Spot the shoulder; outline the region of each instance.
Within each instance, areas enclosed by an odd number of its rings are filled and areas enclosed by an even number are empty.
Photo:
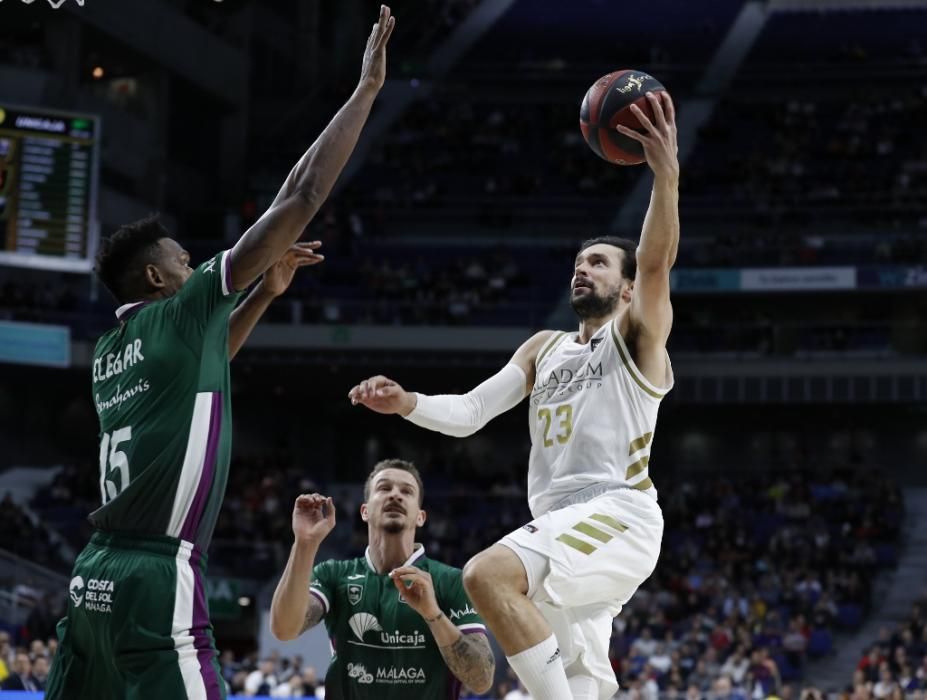
[[[528,341],[534,343],[536,348],[535,357],[535,363],[540,364],[544,357],[566,338],[571,334],[567,331],[557,330],[545,330],[536,334]]]
[[[545,352],[560,338],[566,333],[562,331],[548,330],[543,330],[537,332],[525,341],[522,344],[516,352],[515,357],[515,361],[525,365],[533,365],[537,363]]]
[[[528,339],[525,344],[528,345],[532,345],[539,348],[539,349],[555,338],[565,334],[565,331],[562,331],[550,329],[546,329],[537,332]]]

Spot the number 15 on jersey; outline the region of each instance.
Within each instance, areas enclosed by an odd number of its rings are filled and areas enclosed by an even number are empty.
[[[101,475],[100,482],[102,501],[104,505],[120,494],[128,485],[130,480],[129,465],[127,455],[118,449],[121,443],[129,441],[132,436],[131,425],[108,433],[103,433],[101,437],[99,458]]]

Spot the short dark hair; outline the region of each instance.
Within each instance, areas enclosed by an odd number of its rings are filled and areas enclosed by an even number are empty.
[[[419,492],[419,507],[421,507],[424,497],[424,488],[421,476],[416,466],[412,462],[400,459],[386,459],[379,462],[374,466],[365,483],[364,490],[364,498],[365,502],[369,500],[370,496],[370,491],[374,477],[379,473],[387,469],[396,469],[408,472],[413,476],[417,484]]]
[[[137,296],[143,293],[140,274],[146,265],[156,260],[158,252],[158,242],[162,239],[172,237],[160,220],[160,215],[156,213],[137,221],[122,226],[111,236],[101,241],[96,257],[95,271],[99,279],[120,304],[135,301]]]
[[[600,244],[607,244],[618,248],[624,251],[623,261],[621,270],[623,277],[629,280],[634,280],[636,275],[636,255],[637,243],[629,239],[613,236],[601,236],[584,240],[578,252],[581,252],[593,245]]]

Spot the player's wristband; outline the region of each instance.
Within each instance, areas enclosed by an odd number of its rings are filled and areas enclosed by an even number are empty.
[[[443,611],[439,611],[439,612],[435,617],[431,618],[424,618],[426,622],[426,623],[431,624],[441,619],[444,615]]]

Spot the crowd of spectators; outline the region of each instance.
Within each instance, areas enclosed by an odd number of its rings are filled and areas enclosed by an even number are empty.
[[[701,131],[694,154],[687,164],[680,205],[687,220],[716,219],[723,213],[736,214],[742,224],[766,225],[766,238],[774,238],[776,229],[826,225],[833,222],[891,229],[904,225],[915,231],[927,225],[922,211],[927,194],[924,160],[925,140],[908,126],[927,114],[927,90],[902,85],[890,94],[849,97],[840,92],[786,100],[732,94],[719,103],[711,120]],[[923,261],[923,247],[902,242],[890,249],[873,239],[878,258],[908,263]]]
[[[764,476],[739,481],[716,478],[663,489],[662,503],[667,524],[660,561],[653,576],[637,593],[626,611],[615,620],[612,644],[613,666],[628,696],[655,700],[657,696],[697,698],[733,693],[742,697],[782,696],[784,689],[801,680],[808,659],[829,654],[833,648],[833,631],[857,628],[871,604],[871,583],[874,570],[892,567],[896,561],[903,508],[899,490],[870,476],[835,475],[827,479],[807,479],[797,474]]]
[[[927,687],[927,600],[923,596],[913,606],[908,618],[892,630],[884,626],[880,631],[879,638],[867,648],[860,659],[854,672],[846,693],[852,693],[853,700],[894,700],[902,698],[923,697]]]
[[[44,691],[50,667],[58,646],[58,639],[54,636],[33,638],[27,643],[14,645],[9,631],[0,630],[0,691]]]
[[[654,700],[658,697],[686,698],[795,696],[809,659],[830,655],[835,631],[857,629],[870,610],[873,573],[895,566],[904,508],[898,487],[868,471],[819,477],[798,473],[696,479],[664,484],[660,495],[666,523],[661,559],[654,573],[615,621],[610,655],[625,698]],[[234,465],[211,552],[211,563],[228,573],[273,579],[282,569],[290,539],[290,504],[293,494],[319,489],[284,453]],[[420,537],[429,555],[459,567],[488,544],[530,518],[521,485],[503,480],[480,491],[448,484],[437,474],[425,494],[429,520]],[[295,692],[315,677],[299,665],[275,658],[271,668],[251,657],[235,663],[226,652],[222,664],[232,688],[271,682],[276,693]],[[908,628],[879,643],[863,671],[871,675],[887,669],[903,680],[906,669],[924,668],[920,606]],[[357,517],[361,487],[346,487],[335,499],[340,525],[327,540],[327,556],[361,556],[367,543],[366,525]],[[510,678],[496,689],[494,698],[516,691]],[[74,497],[63,473],[53,488]],[[235,562],[244,562],[246,569],[236,571]],[[455,462],[454,471],[468,468]]]

